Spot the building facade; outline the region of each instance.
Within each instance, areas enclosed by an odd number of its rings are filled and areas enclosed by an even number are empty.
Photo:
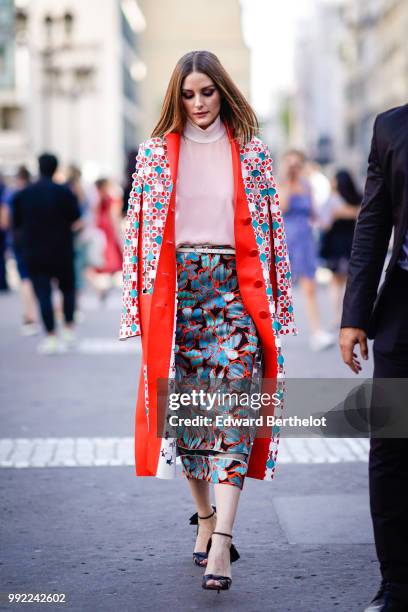
[[[348,53],[346,57],[346,155],[362,175],[366,169],[374,119],[377,114],[385,110],[408,102],[408,3],[404,0],[373,0],[369,2],[362,0],[354,0],[348,3],[345,19],[348,33]]]
[[[205,49],[214,52],[219,58],[245,96],[249,96],[250,82],[250,52],[244,43],[241,22],[241,9],[239,0],[208,0],[204,3],[193,0],[153,0],[139,0],[139,4],[146,21],[147,26],[141,36],[140,45],[141,53],[146,66],[146,77],[141,84],[141,95],[143,114],[143,138],[148,137],[158,120],[164,95],[172,72],[178,59],[188,51]]]
[[[29,144],[29,140],[25,122],[25,110],[28,100],[28,92],[22,77],[24,73],[26,56],[18,46],[16,36],[15,9],[13,0],[3,0],[0,4],[0,170],[6,174],[10,173],[16,165],[25,159]]]
[[[408,102],[408,3],[403,0],[319,0],[315,10],[299,30],[297,45],[297,87],[292,100],[292,111],[291,138],[292,144],[303,146],[311,156],[323,163],[346,166],[362,179],[365,175],[374,119],[377,114],[385,110]]]
[[[102,174],[122,180],[126,153],[140,137],[140,103],[138,95],[138,66],[141,62],[137,47],[138,33],[144,23],[136,0],[86,0],[70,0],[64,3],[57,3],[52,0],[19,0],[14,8],[14,22],[19,33],[14,40],[14,79],[21,87],[15,93],[19,100],[20,117],[18,131],[24,144],[14,155],[13,162],[33,164],[33,159],[44,150],[56,153],[63,164],[74,163],[82,168],[86,178],[93,179]],[[6,164],[10,151],[2,133],[0,138],[1,162]]]
[[[292,145],[304,148],[309,155],[323,165],[330,164],[342,157],[344,148],[344,123],[345,119],[344,96],[344,83],[345,75],[341,55],[341,45],[344,35],[342,16],[343,0],[332,2],[321,0],[307,18],[299,24],[295,50],[295,63],[296,85],[291,104],[291,130],[290,137]]]

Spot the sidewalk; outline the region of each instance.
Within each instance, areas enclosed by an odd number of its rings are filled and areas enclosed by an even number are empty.
[[[0,592],[66,592],[65,609],[76,611],[140,611],[213,610],[253,612],[359,612],[375,593],[379,579],[368,507],[366,449],[363,440],[360,452],[352,452],[344,441],[333,442],[330,452],[321,455],[285,440],[274,483],[246,480],[233,539],[242,557],[233,567],[232,591],[218,594],[201,590],[201,569],[192,565],[191,556],[195,530],[187,522],[193,510],[184,478],[171,481],[135,477],[131,461],[134,409],[140,360],[139,341],[117,342],[120,296],[115,292],[101,311],[92,295],[83,300],[85,319],[78,328],[80,352],[53,357],[36,355],[35,347],[39,339],[18,337],[19,305],[16,295],[1,297],[2,381],[0,460],[12,462],[0,471],[3,492],[0,579]],[[286,370],[289,377],[348,377],[335,347],[317,355],[309,353],[305,337],[285,339]],[[296,300],[299,327],[304,328],[301,298]],[[36,609],[59,609],[57,604],[36,604]],[[370,364],[365,364],[365,377],[370,375]]]

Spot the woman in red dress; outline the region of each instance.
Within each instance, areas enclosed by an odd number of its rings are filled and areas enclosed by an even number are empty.
[[[93,267],[93,273],[109,275],[110,279],[117,272],[122,271],[121,228],[121,202],[113,197],[110,183],[108,179],[103,178],[96,180],[97,198],[94,213],[95,227],[99,229],[104,238],[103,258],[100,265]],[[112,283],[110,282],[107,287],[105,282],[99,289],[101,298],[105,298]]]

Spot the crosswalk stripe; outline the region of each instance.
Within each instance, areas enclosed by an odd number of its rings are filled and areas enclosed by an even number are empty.
[[[134,466],[134,437],[80,437],[74,438],[64,437],[54,438],[0,438],[0,468],[34,468],[57,467],[89,467]],[[278,462],[286,464],[312,464],[366,462],[368,458],[369,439],[327,439],[282,438],[279,445]]]
[[[104,338],[97,337],[99,338],[85,338],[78,341],[75,351],[84,354],[101,354],[124,353],[141,353],[141,344],[139,338],[131,338],[124,341],[119,341],[118,339]]]

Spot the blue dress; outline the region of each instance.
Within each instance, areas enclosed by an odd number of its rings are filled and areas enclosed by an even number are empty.
[[[306,186],[307,191],[303,193],[294,193],[289,196],[289,204],[287,210],[283,216],[290,262],[293,280],[296,281],[302,276],[310,278],[314,278],[317,266],[317,247],[311,223],[312,211],[312,198],[309,190]]]

